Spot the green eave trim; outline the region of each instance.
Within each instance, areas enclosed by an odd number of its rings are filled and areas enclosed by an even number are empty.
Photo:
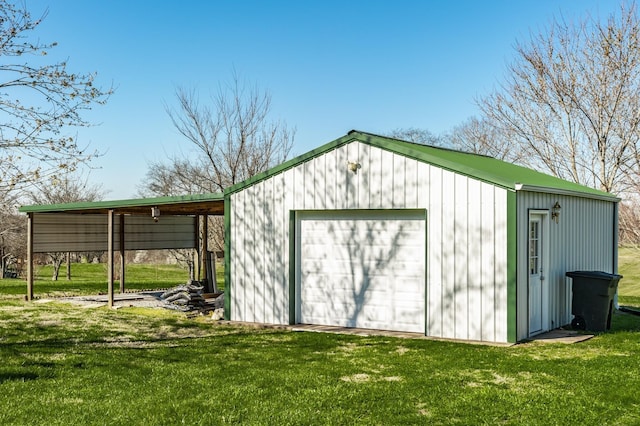
[[[214,201],[220,201],[224,200],[224,194],[220,193],[211,193],[207,194],[201,194],[178,196],[171,196],[147,198],[105,201],[89,202],[81,202],[58,204],[49,204],[22,206],[19,208],[19,212],[28,213],[58,212],[71,211],[109,209],[120,209],[132,207],[147,206],[159,206],[171,204],[175,204]]]
[[[470,177],[513,191],[529,188],[543,188],[548,192],[571,193],[572,195],[618,201],[619,199],[611,194],[561,179],[527,168],[486,156],[408,142],[388,137],[381,136],[353,130],[344,136],[259,174],[226,189],[224,193],[233,193],[287,170],[339,147],[353,141],[357,141],[411,158],[463,175]]]
[[[507,260],[507,331],[507,341],[511,343],[516,343],[517,339],[517,214],[516,193],[512,192],[507,192]]]

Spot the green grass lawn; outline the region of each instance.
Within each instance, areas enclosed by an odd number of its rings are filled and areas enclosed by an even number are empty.
[[[620,303],[629,304],[640,306],[640,249],[625,247],[619,248],[619,272],[623,277],[619,283],[618,294],[619,292]]]
[[[48,265],[35,268],[34,297],[41,297],[85,295],[91,294],[107,293],[107,265],[103,264],[73,263],[71,269],[71,280],[66,280],[66,271],[63,266],[58,281],[51,281],[52,266]],[[128,264],[125,271],[125,290],[159,289],[173,287],[180,284],[184,284],[189,278],[187,270],[177,265],[157,264]],[[0,279],[0,294],[26,295],[26,283],[24,279]],[[222,265],[216,267],[218,287],[224,289]],[[119,292],[119,283],[117,280],[114,286],[115,291]]]
[[[62,425],[77,424],[162,425],[264,424],[269,425],[334,424],[640,424],[640,400],[637,395],[640,379],[638,355],[640,348],[640,317],[616,313],[612,331],[574,345],[530,343],[505,348],[436,341],[342,335],[249,328],[211,323],[204,318],[188,319],[176,312],[154,309],[86,309],[60,303],[30,303],[6,300],[0,302],[0,424]]]
[[[1,280],[0,287],[0,360],[0,424],[35,425],[108,424],[120,425],[227,424],[292,425],[319,424],[541,424],[640,424],[640,400],[637,393],[640,383],[640,316],[615,312],[611,331],[573,345],[532,343],[510,346],[485,346],[429,340],[355,336],[244,327],[211,322],[207,317],[187,318],[184,314],[162,309],[122,308],[84,308],[57,302],[23,302],[24,281]],[[631,255],[623,262],[621,255],[621,300],[638,301]],[[172,272],[142,267],[137,280],[134,265],[129,266],[128,278],[144,287],[169,276]],[[51,284],[50,292],[66,291],[73,286],[83,292],[94,287],[93,279],[106,284],[104,273],[95,270],[95,277]],[[36,283],[36,289],[49,283],[46,269]],[[13,281],[19,282],[23,292],[15,291]]]

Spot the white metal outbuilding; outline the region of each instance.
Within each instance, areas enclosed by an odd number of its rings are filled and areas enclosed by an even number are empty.
[[[225,193],[226,252],[225,259],[226,318],[233,320],[275,324],[317,324],[416,332],[435,337],[496,342],[514,342],[571,322],[570,285],[563,274],[570,270],[600,270],[617,273],[617,197],[488,157],[426,146],[355,131],[343,137],[228,189]]]

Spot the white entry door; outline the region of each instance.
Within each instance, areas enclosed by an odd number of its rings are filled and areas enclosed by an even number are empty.
[[[549,294],[548,287],[545,277],[548,259],[547,248],[547,213],[535,213],[531,212],[529,216],[528,231],[528,269],[529,309],[529,334],[534,335],[549,329]]]
[[[297,322],[302,323],[405,331],[425,333],[426,235],[426,214],[424,210],[391,210],[387,211],[331,211],[299,212],[297,223]]]

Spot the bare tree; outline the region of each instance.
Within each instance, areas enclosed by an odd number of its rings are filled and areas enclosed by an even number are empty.
[[[619,241],[621,245],[638,248],[640,247],[640,202],[636,197],[634,198],[627,199],[620,204],[619,213]]]
[[[158,196],[169,196],[201,193],[216,192],[212,186],[210,174],[205,169],[201,170],[194,166],[194,160],[175,156],[168,162],[157,161],[148,163],[148,170],[145,178],[138,189],[139,195],[143,197]],[[195,163],[201,163],[198,159]]]
[[[241,81],[235,73],[230,84],[223,86],[212,96],[208,105],[201,104],[195,91],[181,88],[176,91],[178,109],[166,108],[175,127],[192,149],[192,155],[173,158],[170,165],[159,163],[150,164],[143,191],[160,195],[172,195],[192,192],[221,192],[227,187],[276,165],[287,158],[293,145],[295,131],[288,128],[282,121],[270,121],[271,94]]]
[[[486,117],[498,128],[508,132],[521,155],[520,160],[525,164],[562,178],[614,193],[625,189],[625,169],[630,166],[640,137],[640,26],[635,5],[629,7],[621,6],[619,14],[614,14],[602,21],[590,17],[574,24],[555,20],[546,31],[532,36],[529,42],[516,45],[517,60],[509,66],[509,74],[499,90],[478,102]]]
[[[209,192],[220,192],[229,186],[242,181],[282,162],[288,158],[294,142],[295,130],[288,127],[284,122],[270,120],[271,94],[245,82],[234,72],[230,83],[220,86],[218,92],[211,96],[208,104],[202,104],[194,90],[176,89],[177,108],[167,108],[167,112],[175,127],[191,149],[188,154],[173,157],[168,163],[160,162],[149,163],[145,180],[138,191],[144,196],[162,196]],[[217,250],[223,250],[221,220],[211,219],[209,228],[211,239]]]
[[[96,104],[103,104],[111,93],[112,89],[102,90],[94,85],[95,74],[77,74],[67,70],[67,61],[47,63],[43,59],[56,43],[43,43],[36,39],[31,41],[31,34],[47,15],[46,11],[39,19],[34,19],[24,5],[16,5],[8,0],[0,0],[0,83],[0,189],[18,188],[63,171],[72,171],[81,163],[88,162],[97,153],[87,151],[85,147],[79,146],[74,136],[65,133],[68,128],[89,125],[80,114]]]
[[[448,141],[448,145],[453,148],[461,151],[474,153],[488,156],[502,160],[519,162],[517,161],[521,160],[520,153],[511,142],[511,140],[505,132],[497,129],[489,120],[472,117],[463,123],[457,126],[445,137]]]
[[[36,184],[34,188],[27,192],[29,200],[35,204],[57,204],[79,202],[88,202],[97,201],[105,197],[106,192],[100,184],[91,184],[86,176],[76,173],[74,174],[66,174],[49,179],[47,183],[41,182]]]
[[[170,249],[169,253],[176,259],[177,263],[187,269],[189,276],[189,280],[195,280],[195,272],[196,254],[193,249]]]
[[[105,192],[100,185],[90,184],[87,178],[80,175],[75,175],[67,174],[60,177],[56,176],[49,180],[47,184],[38,183],[34,189],[27,193],[30,201],[36,204],[54,204],[101,200],[104,196]],[[66,260],[69,261],[68,253],[64,252],[51,252],[48,256],[53,266],[52,280],[57,280],[62,263]],[[68,272],[67,279],[70,279],[70,272]]]
[[[4,204],[0,204],[0,279],[13,274],[19,274],[21,271],[21,261],[25,258],[26,252],[26,224],[22,215],[19,215],[13,205],[17,200],[9,194],[1,194]],[[8,272],[11,268],[11,273]]]
[[[390,137],[421,144],[433,146],[442,146],[446,144],[445,140],[441,137],[433,134],[433,133],[426,129],[410,127],[411,128],[397,128],[387,134]]]

